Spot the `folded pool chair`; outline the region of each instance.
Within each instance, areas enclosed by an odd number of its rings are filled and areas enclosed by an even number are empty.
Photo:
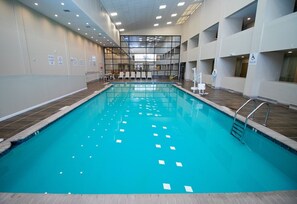
[[[152,79],[152,72],[147,72],[147,79]]]
[[[130,78],[130,72],[126,72],[125,74],[125,78],[128,79]]]
[[[140,79],[141,78],[140,73],[141,72],[136,72],[136,79]]]
[[[135,79],[135,72],[131,72],[130,78],[133,79]]]
[[[120,72],[119,77],[118,75],[118,79],[123,79],[124,77],[124,72]]]
[[[145,72],[141,72],[141,77],[142,79],[146,79],[146,73]]]

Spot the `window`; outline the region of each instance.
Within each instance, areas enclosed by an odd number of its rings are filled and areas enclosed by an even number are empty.
[[[121,71],[151,71],[155,77],[160,76],[160,77],[167,76],[177,75],[178,73],[180,55],[181,37],[179,36],[154,35],[150,36],[136,35],[138,36],[130,35],[124,35],[120,37],[121,41],[121,48],[105,48],[105,58],[106,72],[111,72],[117,74]]]
[[[239,58],[238,57],[236,63],[235,72],[234,76],[237,77],[241,77],[246,78],[248,67],[248,61],[249,57],[248,56],[246,57],[247,56],[243,56]]]
[[[291,82],[293,82],[297,83],[297,51],[293,52],[294,51],[290,51],[290,53],[285,54],[282,68],[279,81]]]

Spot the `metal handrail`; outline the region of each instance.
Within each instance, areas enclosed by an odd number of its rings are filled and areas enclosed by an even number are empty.
[[[236,119],[237,115],[239,111],[251,101],[255,102],[254,103],[254,107],[256,103],[256,99],[250,98],[252,99],[250,99],[247,101],[238,109],[237,110],[235,113],[234,118],[234,122]]]
[[[267,109],[265,117],[264,124],[262,125],[266,126],[268,117],[270,112],[270,107],[269,103],[265,102],[263,102],[259,105],[246,117],[245,122],[245,127],[246,129],[248,119],[263,105],[265,104],[267,105]]]

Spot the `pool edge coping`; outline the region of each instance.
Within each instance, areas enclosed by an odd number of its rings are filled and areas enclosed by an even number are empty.
[[[94,203],[110,204],[115,203],[119,204],[124,203],[134,204],[143,203],[160,203],[158,204],[177,203],[185,204],[194,203],[203,203],[214,204],[218,203],[239,204],[243,203],[264,204],[268,203],[281,204],[295,204],[297,200],[297,191],[276,191],[272,192],[248,193],[218,193],[184,194],[36,194],[14,193],[0,193],[0,201],[2,204],[11,203],[32,203],[30,204],[39,203],[52,204],[59,203],[57,204],[66,203],[87,203],[91,204]]]
[[[16,143],[27,139],[34,134],[38,134],[38,131],[49,125],[65,115],[78,107],[84,103],[90,100],[114,85],[108,83],[105,87],[99,90],[94,91],[94,93],[86,97],[71,105],[64,109],[59,111],[35,124],[24,130],[7,139],[0,143],[0,155],[4,153],[9,150],[12,146],[13,143]]]
[[[261,125],[249,119],[247,123],[250,126],[263,133],[272,139],[292,149],[297,152],[297,142],[267,127]],[[200,100],[211,106],[228,115],[233,118],[235,113],[230,109],[227,107],[219,105],[207,99],[184,88],[175,84],[173,84],[173,86],[183,91]],[[238,114],[237,118],[242,122],[244,123],[245,121],[245,117],[241,116],[243,115]]]

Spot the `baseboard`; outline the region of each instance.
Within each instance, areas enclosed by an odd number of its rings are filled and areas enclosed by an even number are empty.
[[[10,118],[26,112],[34,109],[47,104],[55,101],[68,96],[76,93],[87,89],[87,87],[80,89],[76,91],[70,93],[56,98],[50,100],[36,105],[25,109],[14,113],[0,118],[0,122]]]

